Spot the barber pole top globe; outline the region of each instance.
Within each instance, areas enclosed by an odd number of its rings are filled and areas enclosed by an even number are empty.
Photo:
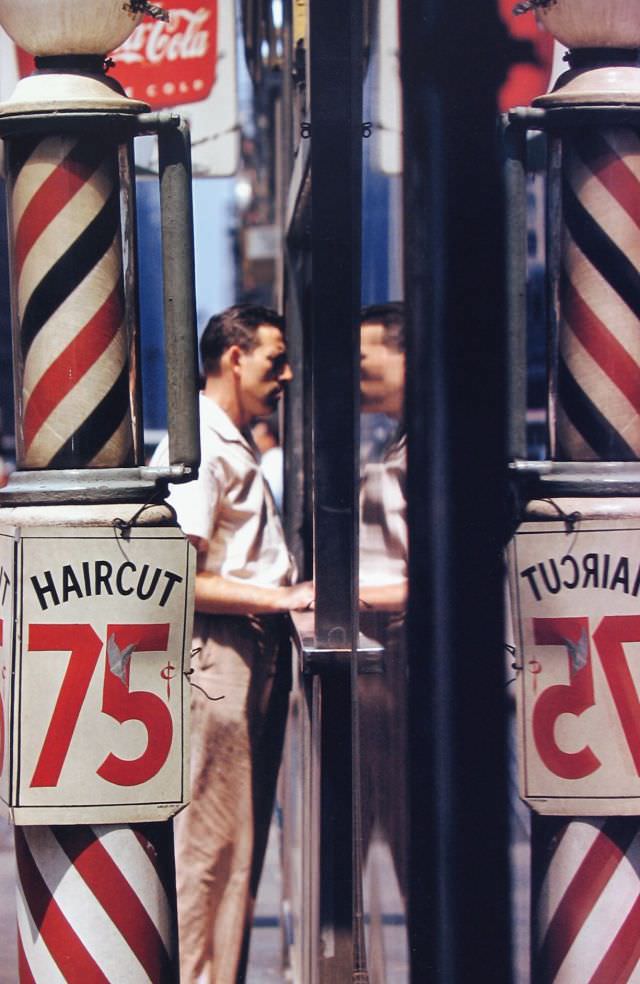
[[[543,0],[536,4],[536,16],[540,25],[551,33],[558,42],[570,49],[567,59],[571,68],[559,77],[552,91],[534,100],[534,105],[549,107],[559,106],[640,105],[640,66],[638,62],[638,50],[640,46],[640,0]]]
[[[9,102],[0,104],[0,116],[53,111],[108,111],[136,113],[149,109],[145,103],[127,98],[118,82],[104,75],[103,64],[106,55],[128,38],[144,16],[141,4],[125,0],[0,0],[0,24],[16,44],[39,59],[65,58],[65,65],[47,61],[30,76],[19,81]]]
[[[550,0],[550,2],[537,7],[536,14],[539,23],[551,33],[562,44],[570,48],[640,48],[640,3],[636,0]]]

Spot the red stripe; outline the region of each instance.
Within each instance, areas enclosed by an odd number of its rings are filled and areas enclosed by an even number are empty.
[[[73,159],[71,155],[76,151],[75,145],[66,157],[45,180],[36,191],[22,214],[15,236],[15,258],[16,270],[19,278],[26,257],[40,235],[62,209],[91,177],[102,163],[89,165],[85,162]]]
[[[608,882],[637,831],[637,824],[628,821],[624,824],[608,821],[599,833],[568,886],[550,922],[539,953],[539,966],[543,980],[554,980],[561,965],[600,895]],[[552,858],[550,864],[554,864],[556,858]],[[614,835],[617,843],[611,840]]]
[[[55,835],[63,849],[142,965],[152,981],[158,982],[172,980],[169,956],[158,930],[132,887],[90,827],[65,827],[54,827]]]
[[[29,449],[41,426],[57,406],[101,356],[117,333],[122,321],[121,285],[119,281],[111,294],[90,320],[49,367],[36,384],[26,404],[23,422],[25,449]]]
[[[588,984],[626,984],[630,977],[640,958],[640,895],[634,903],[605,956],[590,980]]]
[[[19,933],[17,942],[18,946],[18,971],[20,984],[37,984],[31,971],[22,943],[20,935]]]
[[[104,974],[73,929],[56,903],[39,871],[31,854],[25,834],[21,828],[15,829],[16,858],[20,882],[34,923],[51,956],[59,968],[68,984],[109,984],[108,978]]]
[[[567,276],[564,278],[562,314],[573,332],[601,369],[624,395],[636,411],[640,414],[640,367],[579,294]]]
[[[600,159],[599,163],[588,161],[591,169],[601,183],[610,193],[627,213],[634,223],[640,227],[640,184],[637,178],[615,151],[611,147],[611,156],[608,160]]]

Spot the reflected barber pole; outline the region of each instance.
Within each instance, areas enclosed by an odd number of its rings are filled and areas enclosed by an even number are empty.
[[[125,331],[120,220],[120,192],[117,150],[100,142],[56,135],[40,139],[13,141],[10,158],[11,189],[10,198],[23,402],[21,465],[28,468],[117,467],[131,464],[133,439],[129,400],[128,344]]]
[[[563,139],[563,259],[560,289],[557,455],[561,460],[634,460],[640,457],[640,136],[630,128],[575,132]]]
[[[640,834],[636,824],[620,818],[576,820],[565,826],[551,842],[548,863],[539,897],[538,912],[538,943],[534,979],[562,983],[580,981],[599,984],[635,979],[640,959],[640,889],[638,879],[640,860]]]

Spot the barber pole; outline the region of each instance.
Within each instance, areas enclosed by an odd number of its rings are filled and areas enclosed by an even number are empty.
[[[630,980],[640,961],[640,892],[638,874],[640,859],[640,831],[637,824],[620,818],[576,820],[562,827],[550,838],[545,838],[549,856],[538,898],[536,951],[533,975],[534,981],[585,982],[592,984],[608,984]]]
[[[13,140],[9,157],[9,192],[23,393],[23,425],[20,464],[27,468],[116,467],[132,464],[133,439],[129,399],[128,344],[125,331],[120,212],[120,186],[117,150],[99,140],[50,136],[40,140]]]
[[[148,12],[164,13],[141,0],[0,0],[0,21],[15,42],[35,56],[37,71],[19,81],[11,101],[0,104],[0,132],[5,140],[8,180],[18,466],[0,500],[0,805],[16,826],[19,977],[22,982],[83,981],[172,983],[177,977],[177,939],[171,818],[188,800],[188,664],[193,603],[193,552],[161,498],[167,481],[189,478],[198,462],[195,380],[195,315],[187,144],[177,116],[163,122],[147,115],[148,104],[130,97],[106,74],[105,53],[121,45]],[[143,465],[137,365],[130,171],[133,135],[158,131],[161,144],[166,341],[184,374],[169,383],[171,466],[155,475]],[[187,397],[179,427],[176,423],[176,392]],[[168,215],[167,199],[178,209]]]
[[[79,827],[20,827],[16,829],[16,857],[19,880],[17,902],[19,970],[21,981],[135,981],[174,982],[177,975],[177,944],[172,914],[172,900],[175,890],[170,863],[172,852],[169,829],[159,825],[95,826]]]
[[[552,227],[549,256],[554,351],[551,357],[550,441],[552,462],[545,463],[552,482],[526,505],[510,549],[510,580],[517,617],[519,662],[518,725],[521,794],[534,811],[532,827],[533,907],[532,978],[538,984],[606,984],[636,980],[640,957],[640,729],[640,684],[637,668],[640,622],[637,612],[640,511],[639,498],[596,498],[586,483],[576,491],[574,462],[585,462],[581,476],[606,464],[640,459],[640,177],[638,128],[627,120],[612,122],[603,107],[640,107],[640,75],[635,48],[640,47],[640,10],[634,0],[533,0],[537,18],[569,50],[569,67],[551,92],[533,101],[548,113],[550,151],[547,189]]]
[[[640,458],[640,136],[630,128],[596,130],[589,128],[565,135],[562,141],[562,200],[563,240],[560,291],[557,428],[556,457],[560,460],[606,460],[629,461]]]

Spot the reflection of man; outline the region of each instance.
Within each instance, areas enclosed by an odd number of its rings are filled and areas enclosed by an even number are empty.
[[[291,373],[287,360],[282,319],[269,309],[244,305],[231,308],[210,319],[200,344],[206,385],[200,401],[202,462],[197,481],[173,487],[170,498],[182,528],[198,549],[198,567],[195,590],[194,671],[192,679],[191,804],[175,819],[181,984],[208,981],[212,984],[232,984],[243,979],[253,905],[266,845],[287,710],[290,666],[286,620],[281,613],[310,607],[314,595],[310,583],[289,586],[293,571],[277,512],[246,431],[253,419],[272,414]],[[166,461],[166,446],[160,445],[153,462]]]
[[[376,899],[373,886],[388,884],[386,874],[373,875],[379,864],[379,853],[371,849],[375,841],[388,844],[402,896],[406,894],[406,786],[404,775],[406,760],[406,733],[405,726],[406,678],[404,642],[404,613],[407,597],[406,440],[403,425],[405,367],[403,306],[397,302],[366,307],[361,314],[361,408],[364,413],[384,413],[394,421],[396,429],[380,461],[368,462],[363,469],[360,492],[360,629],[365,636],[379,643],[385,652],[380,672],[358,674],[358,699],[360,707],[360,729],[363,844],[365,848],[364,867],[372,898],[366,900],[371,912],[379,911],[384,899]]]
[[[406,438],[402,424],[404,399],[405,363],[403,306],[394,302],[366,307],[361,314],[361,365],[360,369],[361,409],[363,413],[383,413],[397,421],[397,431],[386,449],[382,462],[370,462],[364,468],[361,485],[360,506],[360,598],[363,605],[377,610],[398,611],[405,608],[407,587],[406,475]]]

